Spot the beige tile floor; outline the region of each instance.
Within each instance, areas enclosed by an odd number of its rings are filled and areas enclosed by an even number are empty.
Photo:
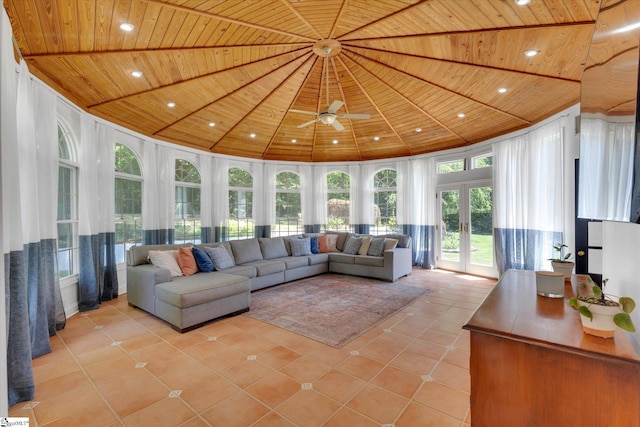
[[[129,307],[125,294],[96,310],[71,316],[65,329],[52,339],[53,352],[33,361],[36,390],[35,400],[10,407],[10,417],[30,417],[30,426],[260,426],[395,426],[466,427],[470,425],[469,333],[460,329],[494,285],[495,280],[436,270],[414,269],[413,274],[400,280],[401,284],[431,288],[431,292],[341,349],[336,349],[305,337],[241,315],[212,322],[191,332],[179,334],[164,323],[140,310]]]

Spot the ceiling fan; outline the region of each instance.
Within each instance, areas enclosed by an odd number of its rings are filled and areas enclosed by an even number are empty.
[[[344,105],[344,102],[336,100],[329,105],[329,72],[328,68],[329,54],[331,51],[331,47],[326,46],[322,49],[325,55],[325,61],[323,65],[324,70],[324,74],[326,77],[325,85],[326,91],[326,100],[327,106],[325,110],[318,113],[309,111],[292,109],[288,110],[291,112],[314,115],[316,118],[310,121],[298,125],[297,128],[301,128],[319,121],[326,125],[332,125],[337,131],[341,131],[345,129],[344,127],[337,119],[341,118],[350,119],[370,119],[370,114],[339,114],[335,113]]]

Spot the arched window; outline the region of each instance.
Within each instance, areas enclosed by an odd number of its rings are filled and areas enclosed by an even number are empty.
[[[397,174],[395,170],[389,169],[385,169],[378,172],[374,175],[374,226],[371,230],[371,234],[378,235],[398,232],[396,216],[397,212],[397,186],[396,182]]]
[[[143,180],[140,165],[136,156],[131,149],[122,144],[115,143],[115,204],[116,252],[116,261],[120,263],[125,261],[126,249],[142,242],[142,194]]]
[[[197,244],[201,242],[201,215],[200,211],[201,201],[201,177],[196,167],[191,163],[185,160],[180,159],[176,159],[175,164],[175,243],[192,243]]]
[[[57,219],[58,249],[58,272],[61,279],[78,273],[78,249],[79,245],[78,234],[78,185],[77,181],[78,167],[71,142],[71,135],[64,126],[59,123],[58,128],[59,162]]]
[[[328,198],[327,202],[328,210],[326,230],[346,231],[350,231],[349,217],[350,215],[350,177],[347,173],[335,171],[327,174],[327,178]]]
[[[238,168],[230,168],[228,177],[229,183],[229,218],[227,223],[228,229],[228,239],[234,240],[250,238],[254,236],[254,223],[252,218],[253,196],[253,179],[250,173],[245,170]]]
[[[303,233],[301,205],[300,180],[300,176],[293,172],[281,172],[276,177],[276,224],[272,232],[272,236],[285,236]]]

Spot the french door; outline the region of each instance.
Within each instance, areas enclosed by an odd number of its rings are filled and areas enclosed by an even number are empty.
[[[469,184],[459,184],[440,187],[438,191],[439,213],[438,239],[439,243],[437,265],[441,268],[490,277],[497,277],[497,272],[494,260],[494,249],[492,219],[493,207],[491,181]]]

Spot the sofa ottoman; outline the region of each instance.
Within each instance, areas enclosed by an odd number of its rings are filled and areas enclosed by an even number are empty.
[[[180,332],[184,332],[193,329],[210,320],[223,316],[237,314],[249,310],[250,303],[251,281],[246,277],[233,275],[216,272],[217,273],[199,273],[191,276],[181,277],[177,280],[161,283],[155,286],[155,315],[171,324],[172,328]]]

